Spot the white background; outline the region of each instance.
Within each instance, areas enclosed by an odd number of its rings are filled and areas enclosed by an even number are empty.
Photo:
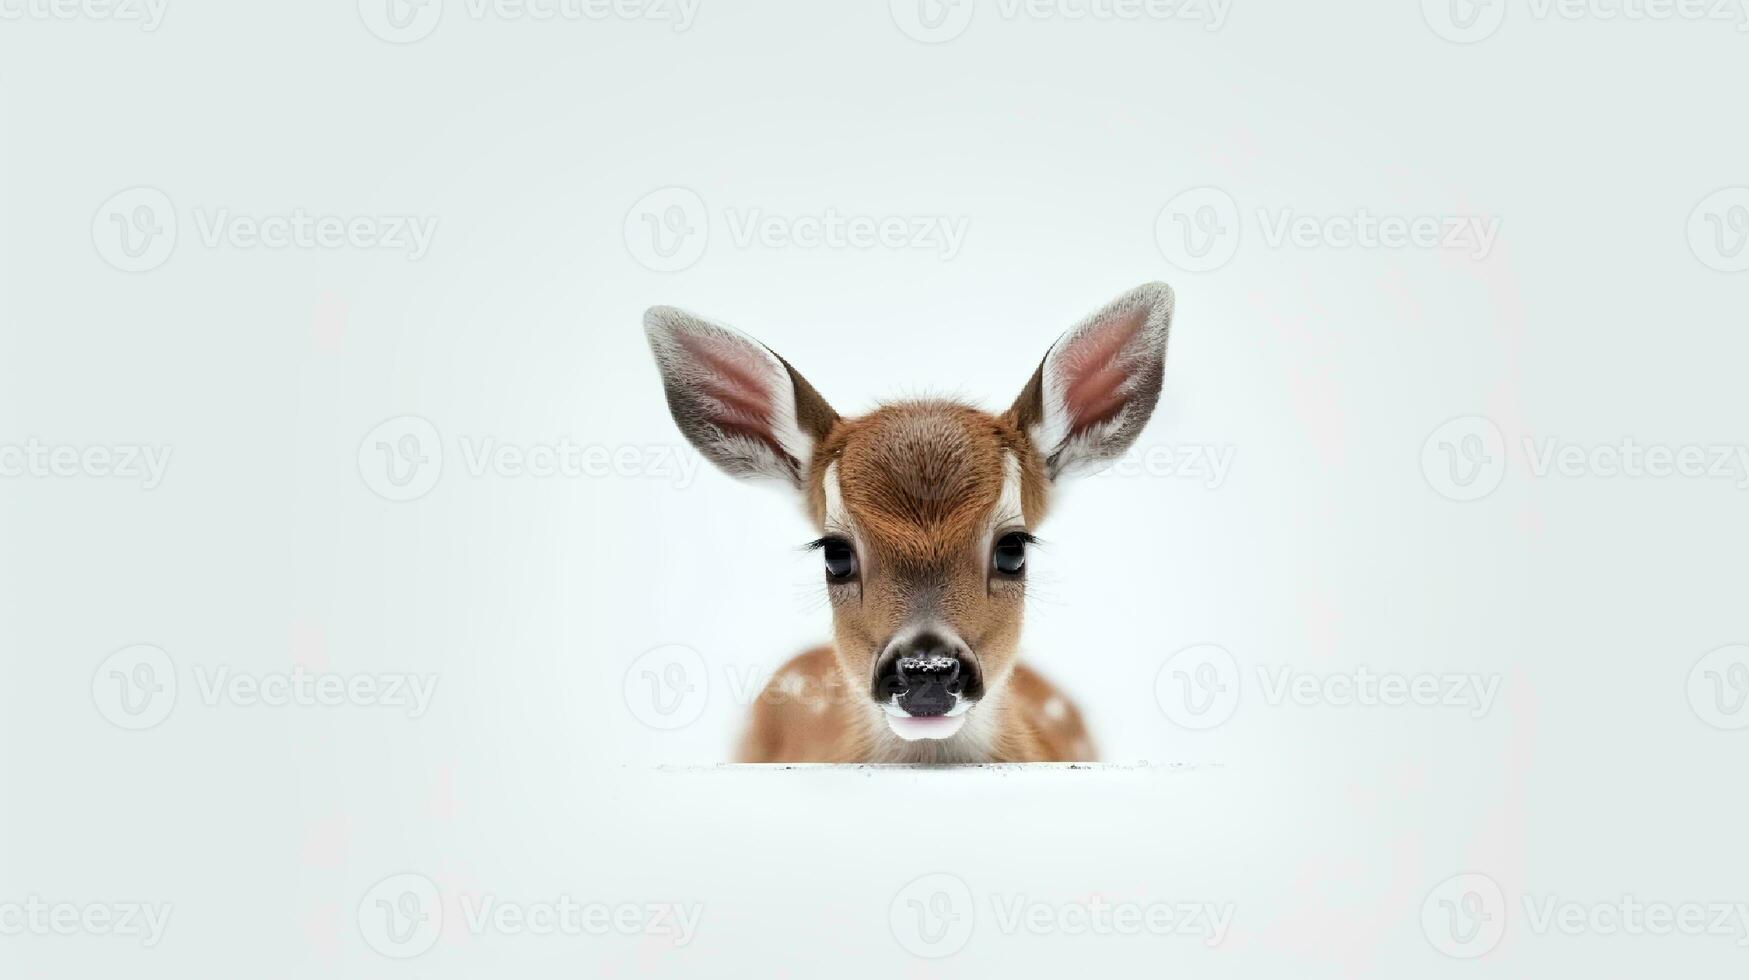
[[[15,976],[889,976],[1077,974],[1352,977],[1575,974],[1741,976],[1749,954],[1744,912],[1718,934],[1637,934],[1608,907],[1748,903],[1749,650],[1745,615],[1745,424],[1749,43],[1738,8],[1653,8],[1269,3],[1074,17],[1085,5],[771,2],[573,18],[431,0],[397,30],[378,1],[266,5],[174,0],[145,23],[103,6],[0,0],[0,230],[0,625],[5,743],[0,777],[0,968]],[[1146,469],[1081,482],[1043,528],[1024,656],[1078,699],[1110,767],[924,771],[722,769],[761,674],[828,633],[810,530],[782,492],[636,463],[625,474],[470,472],[473,446],[678,452],[638,319],[651,303],[677,304],[749,330],[791,360],[843,412],[926,391],[1005,408],[1056,334],[1126,288],[1162,278],[1179,293],[1163,399],[1140,445],[1229,455],[1224,479]],[[509,935],[465,915],[486,895],[502,903],[682,903],[702,913],[696,935]],[[1224,936],[1064,934],[1004,917],[1017,900],[1075,918],[1101,903],[1222,905],[1233,916]],[[428,711],[375,703],[265,705],[203,688],[218,673],[254,683],[293,672],[434,681]],[[958,250],[793,241],[827,214],[965,228]],[[1498,686],[1485,705],[1330,703],[1360,672]],[[159,941],[26,921],[29,902],[171,906]],[[1362,215],[1495,228],[1489,248],[1333,243]],[[1728,460],[1722,476],[1617,473],[1624,441]],[[356,224],[359,240],[257,243],[247,229],[302,213]],[[426,938],[397,942],[374,900],[423,879]],[[170,452],[159,481],[114,473],[92,447]],[[389,215],[436,225],[425,252],[365,240]],[[1190,692],[1172,655],[1208,644],[1218,685]],[[1584,913],[1572,933],[1539,923],[1549,901]],[[1271,696],[1284,668],[1322,694]],[[951,913],[920,942],[916,901]],[[1539,466],[1549,445],[1580,454],[1566,469]],[[649,678],[684,681],[652,702]]]

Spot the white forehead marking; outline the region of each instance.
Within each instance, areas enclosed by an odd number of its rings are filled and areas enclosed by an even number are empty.
[[[850,529],[849,515],[845,509],[840,490],[837,467],[838,463],[836,459],[827,466],[823,476],[823,485],[825,501],[825,526],[827,530],[837,530],[846,531]]]
[[[1021,469],[1017,456],[1011,452],[1003,452],[1004,479],[1001,493],[992,516],[993,528],[1008,525],[1016,525],[1025,523],[1021,497]]]

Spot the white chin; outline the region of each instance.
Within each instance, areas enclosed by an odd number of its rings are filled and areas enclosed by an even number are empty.
[[[890,729],[899,737],[908,741],[949,738],[959,731],[966,719],[966,713],[920,717],[889,713],[885,717]]]

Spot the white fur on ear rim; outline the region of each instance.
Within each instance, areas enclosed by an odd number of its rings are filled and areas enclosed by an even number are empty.
[[[683,434],[707,459],[734,477],[777,479],[799,489],[803,487],[814,444],[837,418],[819,395],[777,355],[751,337],[671,307],[657,306],[645,313],[644,326],[662,377],[670,411]]]
[[[1053,480],[1116,458],[1135,441],[1151,415],[1161,391],[1167,340],[1175,302],[1172,289],[1165,283],[1149,283],[1130,291],[1064,334],[1053,346],[1011,412],[1046,461],[1047,472]]]

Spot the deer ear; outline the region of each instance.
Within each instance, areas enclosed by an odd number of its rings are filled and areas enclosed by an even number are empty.
[[[643,324],[662,377],[670,412],[682,433],[706,458],[733,477],[777,479],[803,489],[814,445],[825,436],[839,417],[813,387],[776,354],[750,337],[677,309],[658,306],[646,311]]]
[[[1125,294],[1057,339],[1009,412],[1009,419],[1029,435],[1052,480],[1118,457],[1135,441],[1155,407],[1162,386],[1167,338],[1174,305],[1174,293],[1165,283],[1149,283]]]

